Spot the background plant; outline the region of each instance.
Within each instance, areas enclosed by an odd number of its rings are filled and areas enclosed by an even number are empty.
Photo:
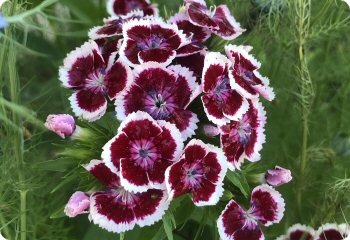
[[[350,46],[350,10],[341,0],[272,0],[270,6],[257,4],[257,0],[252,1],[244,0],[228,1],[210,0],[207,5],[223,2],[228,5],[236,18],[248,31],[235,42],[254,46],[253,54],[263,63],[262,73],[270,77],[271,83],[278,96],[272,104],[265,104],[269,118],[266,131],[267,141],[264,148],[261,162],[256,166],[245,164],[241,175],[231,177],[237,188],[237,193],[247,191],[247,182],[251,182],[256,174],[278,165],[292,169],[295,181],[280,189],[286,201],[287,210],[283,222],[265,230],[268,239],[273,239],[284,232],[287,227],[299,222],[316,227],[326,222],[344,222],[350,214],[349,181],[346,171],[349,167],[350,132],[349,125],[350,60],[349,56]],[[44,131],[42,121],[52,112],[69,112],[67,98],[69,93],[62,90],[57,79],[57,70],[67,52],[85,42],[88,29],[101,23],[106,13],[103,0],[66,0],[26,1],[14,0],[5,3],[0,10],[11,25],[0,32],[0,120],[0,169],[0,223],[1,233],[8,239],[93,239],[102,235],[107,239],[115,239],[115,235],[107,233],[89,224],[85,217],[72,220],[61,217],[61,208],[74,190],[70,184],[59,185],[63,181],[68,182],[67,170],[72,160],[67,152],[58,156],[57,144],[62,145],[56,137]],[[125,239],[202,239],[206,236],[215,236],[215,212],[210,207],[203,215],[195,212],[190,216],[176,216],[176,204],[173,208],[173,215],[167,215],[163,221],[139,235],[139,229],[125,235]],[[180,1],[170,1],[158,0],[162,16],[168,16],[177,11]],[[221,51],[226,43],[214,38],[211,44]],[[192,213],[191,202],[183,198],[181,207]],[[61,186],[60,191],[54,190]]]

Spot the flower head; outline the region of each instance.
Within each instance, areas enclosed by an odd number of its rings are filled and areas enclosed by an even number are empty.
[[[260,185],[253,189],[249,211],[245,211],[236,201],[232,200],[229,202],[224,210],[221,214],[217,222],[219,233],[222,240],[263,240],[264,236],[258,224],[260,223],[265,226],[269,226],[275,223],[280,222],[283,216],[285,208],[285,203],[279,192],[278,192],[268,185]]]
[[[142,11],[145,16],[148,15],[153,15],[157,16],[158,12],[157,5],[153,4],[151,4],[149,0],[108,0],[107,3],[107,9],[108,13],[112,16],[117,16],[126,15],[133,11],[137,10]]]
[[[318,227],[320,228],[316,231],[316,235],[315,240],[341,240],[345,239],[350,236],[350,226],[347,224],[340,224],[340,225],[332,223],[333,224],[328,223]]]
[[[123,121],[118,130],[118,134],[107,143],[103,148],[102,158],[108,167],[115,172],[120,172],[121,185],[128,191],[140,192],[144,192],[151,188],[165,189],[165,180],[164,175],[166,168],[172,164],[178,157],[183,147],[183,142],[180,131],[174,125],[164,121],[155,121],[149,114],[139,111],[134,113],[129,114],[127,118]]]
[[[169,198],[175,198],[181,195],[188,193],[192,195],[193,202],[198,206],[211,205],[216,205],[223,193],[223,179],[226,174],[227,168],[224,155],[221,149],[208,144],[205,144],[199,140],[194,139],[189,142],[179,160],[167,169],[166,174],[166,183],[169,194]]]
[[[184,139],[189,137],[194,134],[194,131],[197,127],[198,118],[196,114],[186,109],[187,105],[193,100],[193,95],[200,87],[196,82],[192,72],[188,69],[179,65],[172,65],[166,68],[157,63],[149,62],[137,67],[134,72],[135,80],[116,101],[117,119],[124,120],[128,114],[139,110],[149,113],[155,120],[164,120],[174,124],[180,131]]]
[[[114,61],[115,54],[111,54],[107,62],[103,56],[101,50],[95,41],[90,41],[68,54],[59,72],[60,79],[64,86],[74,91],[73,95],[69,98],[74,113],[78,116],[89,121],[95,121],[104,115],[107,107],[106,95],[110,100],[114,100],[117,96],[132,80],[132,74],[130,68],[121,61]]]
[[[74,119],[71,115],[65,114],[58,114],[56,115],[49,115],[45,123],[45,127],[49,130],[55,133],[61,137],[62,138],[68,137],[72,136],[76,128],[75,120]]]
[[[83,192],[77,191],[71,196],[64,210],[65,214],[70,218],[75,217],[80,214],[88,213],[87,209],[88,211],[90,204],[90,199],[89,201],[90,196],[87,194]]]
[[[292,180],[291,171],[287,169],[277,166],[276,165],[275,169],[269,170],[266,172],[265,177],[265,181],[270,185],[275,187],[280,186],[289,182]]]
[[[244,113],[248,110],[249,105],[246,99],[244,98],[230,86],[229,75],[229,70],[231,66],[230,61],[226,57],[219,53],[213,52],[209,52],[205,57],[203,73],[202,72],[203,89],[204,95],[202,96],[202,100],[206,114],[209,120],[218,125],[223,125],[233,120],[237,120],[241,118]]]
[[[169,205],[168,201],[166,201],[167,197],[166,190],[150,189],[142,193],[129,192],[120,185],[120,181],[118,173],[114,172],[107,167],[103,161],[99,160],[92,160],[85,168],[99,180],[103,184],[107,187],[105,190],[92,193],[90,199],[90,213],[89,218],[92,222],[109,231],[118,233],[127,231],[133,229],[137,225],[141,227],[151,225],[162,218]]]
[[[299,224],[295,224],[288,229],[287,234],[279,237],[275,240],[315,240],[315,232],[313,228],[311,227]]]
[[[123,43],[119,52],[123,60],[131,66],[135,66],[149,61],[157,62],[165,66],[169,65],[176,56],[176,51],[188,42],[186,37],[178,28],[176,24],[168,24],[158,18],[147,18],[145,19],[136,19],[129,21],[123,25]]]
[[[254,98],[260,95],[266,99],[270,101],[274,99],[275,95],[272,88],[269,87],[269,82],[268,78],[261,76],[258,70],[261,65],[254,57],[249,54],[249,51],[252,49],[248,46],[243,46],[229,45],[225,47],[225,49],[227,55],[233,64],[232,70],[230,72],[230,78],[231,86],[236,89],[244,96],[248,98]]]
[[[249,109],[243,116],[240,120],[236,121],[230,121],[228,124],[221,126],[221,146],[224,151],[227,158],[229,164],[229,168],[232,170],[236,168],[239,169],[245,158],[253,162],[260,160],[260,150],[262,149],[262,145],[265,141],[264,129],[266,121],[266,114],[262,105],[256,98],[252,100],[248,100],[249,105]]]

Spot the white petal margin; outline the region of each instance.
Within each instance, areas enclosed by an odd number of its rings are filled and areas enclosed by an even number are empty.
[[[199,128],[198,127],[199,120],[196,114],[192,112],[191,111],[192,116],[189,121],[189,125],[186,129],[181,132],[182,136],[182,137],[185,141],[192,136],[195,135],[195,130]]]
[[[252,104],[252,107],[257,110],[258,115],[257,117],[259,124],[256,130],[257,132],[257,140],[255,144],[254,145],[254,150],[251,156],[246,155],[246,157],[249,161],[254,162],[259,161],[261,158],[260,151],[262,150],[263,146],[263,145],[266,141],[265,131],[266,119],[267,121],[266,113],[263,106],[261,102],[259,102],[259,99],[253,99],[251,100]]]
[[[350,232],[349,225],[345,224],[337,225],[339,224],[331,223],[326,223],[319,227],[317,231],[316,232],[315,236],[315,240],[319,240],[322,235],[323,232],[326,231],[330,230],[334,230],[338,231],[341,235],[345,237],[349,237],[350,236]],[[345,240],[349,239],[347,238],[345,238]]]
[[[239,45],[240,46],[230,44],[230,45],[225,46],[225,50],[226,54],[228,57],[232,62],[233,63],[235,62],[235,58],[232,55],[233,52],[237,53],[241,55],[246,59],[249,60],[258,70],[261,66],[261,63],[250,54],[249,53],[252,49],[252,47],[251,46]]]
[[[268,78],[261,75],[258,71],[256,71],[252,72],[256,75],[256,77],[260,79],[263,83],[264,84],[260,85],[253,86],[254,89],[263,96],[266,100],[270,101],[274,100],[275,96],[274,90],[269,86],[269,80]]]
[[[241,94],[237,92],[242,98],[242,104],[235,114],[234,115],[230,115],[226,114],[223,112],[224,116],[230,120],[237,121],[239,121],[242,117],[248,110],[249,108],[249,104],[246,98],[241,95]]]
[[[120,183],[123,188],[127,191],[137,193],[142,193],[146,192],[150,189],[154,188],[158,189],[162,189],[166,188],[161,185],[156,184],[152,184],[148,178],[148,184],[142,185],[143,186],[136,185],[130,182],[126,179],[124,178],[122,172],[123,174],[122,162],[127,160],[121,159],[120,164],[120,173],[121,171],[120,178]]]
[[[139,227],[149,226],[160,220],[161,220],[165,213],[165,212],[169,207],[170,202],[168,200],[168,196],[166,190],[163,191],[163,196],[158,206],[156,211],[153,214],[145,216],[143,219],[137,219],[137,225],[141,226]]]
[[[108,22],[119,19],[119,18],[123,20],[124,21],[133,17],[138,17],[142,18],[144,15],[143,11],[139,9],[137,9],[132,11],[126,15],[117,16],[113,16],[106,18],[103,19],[104,25],[100,26],[96,26],[90,29],[88,33],[89,38],[94,40],[117,35],[121,35],[123,33],[117,34],[98,34],[97,32],[104,27]]]
[[[114,11],[113,5],[114,5],[115,0],[107,0],[106,6],[108,14],[110,14],[112,16],[118,16]],[[157,4],[151,4],[150,0],[144,0],[148,5],[149,3],[154,12],[154,16],[158,16],[159,12],[158,9]],[[137,9],[135,10],[139,10],[141,9]]]
[[[100,52],[97,44],[93,41],[87,41],[89,42],[85,42],[82,46],[78,47],[74,50],[67,54],[66,58],[63,60],[63,64],[64,65],[59,68],[59,79],[62,83],[63,86],[67,88],[74,87],[76,87],[69,84],[69,78],[68,73],[71,69],[73,65],[76,61],[77,59],[82,58],[88,57],[89,55],[93,56],[93,50],[94,50],[98,53]],[[102,57],[101,55],[101,59],[103,59]]]
[[[130,223],[126,222],[118,224],[111,220],[106,217],[106,216],[99,213],[97,208],[96,207],[96,203],[94,194],[92,194],[90,198],[90,211],[89,218],[93,223],[110,232],[120,233],[123,232],[133,229],[136,223],[136,219],[134,218]]]
[[[265,226],[269,226],[275,223],[279,223],[282,219],[284,215],[285,209],[285,204],[284,199],[283,199],[281,194],[272,187],[266,184],[262,184],[254,188],[252,192],[252,197],[255,191],[260,191],[269,193],[274,200],[277,204],[276,214],[277,216],[275,220],[267,222],[268,223],[262,224]]]
[[[123,24],[123,36],[124,40],[120,48],[119,53],[120,56],[122,60],[126,62],[129,66],[134,67],[138,65],[133,63],[128,59],[124,53],[127,46],[127,42],[130,38],[128,36],[128,31],[134,27],[137,26],[143,26],[149,28],[153,25],[159,25],[161,28],[170,29],[177,33],[179,36],[181,40],[181,44],[180,44],[179,48],[189,43],[188,39],[187,39],[185,34],[180,30],[178,28],[176,24],[170,24],[166,23],[160,18],[152,17],[148,17],[150,18],[138,19],[134,19],[127,22]],[[167,62],[161,63],[164,67],[165,66],[169,65],[176,55],[176,49],[174,49],[174,54],[168,58]]]
[[[92,169],[93,171],[93,167],[94,168],[98,165],[102,163],[105,163],[101,160],[94,159],[92,160],[87,164],[80,165],[83,167],[88,171],[91,172]]]
[[[212,205],[216,205],[219,201],[222,196],[224,191],[223,184],[224,178],[227,172],[228,167],[226,162],[227,162],[226,156],[225,156],[223,150],[215,146],[210,144],[206,144],[200,140],[194,139],[192,140],[191,140],[187,146],[192,145],[199,145],[202,147],[206,149],[207,154],[210,152],[214,152],[216,155],[217,160],[221,167],[221,170],[218,176],[218,179],[216,183],[212,182],[212,184],[216,185],[215,190],[215,192],[213,193],[208,201],[204,201],[194,202],[195,205],[199,207],[204,206]]]
[[[95,121],[99,119],[105,114],[107,107],[107,101],[105,100],[104,104],[98,108],[98,109],[93,112],[90,112],[83,109],[79,106],[77,98],[77,94],[79,91],[78,92],[74,92],[69,98],[72,110],[75,114],[76,116],[88,121],[91,122]]]
[[[343,0],[343,2],[345,2],[349,7],[350,9],[350,0]]]
[[[308,233],[313,237],[315,237],[315,231],[312,227],[304,225],[297,223],[299,224],[295,224],[288,229],[287,232],[286,239],[289,240],[289,238],[290,234],[291,234],[296,231],[300,231]]]
[[[228,5],[219,5],[216,9],[220,8],[222,9],[226,18],[230,24],[232,26],[233,26],[236,31],[236,32],[234,35],[230,36],[224,36],[220,34],[220,30],[217,30],[213,29],[213,32],[217,35],[226,40],[232,40],[236,38],[242,34],[245,30],[246,29],[241,28],[241,27],[240,23],[237,22],[230,12],[227,6]]]
[[[232,237],[231,236],[226,234],[225,228],[223,224],[223,215],[227,210],[229,206],[230,206],[232,202],[234,202],[238,205],[240,206],[236,201],[232,200],[226,205],[226,206],[224,210],[222,212],[217,221],[217,226],[220,237],[221,240],[243,240],[241,239],[236,239]],[[258,240],[265,240],[264,234],[262,234],[260,239]],[[245,212],[243,208],[242,210]],[[256,225],[258,226],[257,222]]]
[[[162,131],[161,127],[157,124],[156,120],[155,120],[147,113],[143,111],[136,111],[138,112],[134,112],[128,115],[125,120],[121,123],[118,129],[118,132],[122,132],[123,130],[127,125],[129,123],[133,121],[144,120],[148,120],[153,123],[153,125],[161,131]]]
[[[222,117],[224,118],[217,118],[209,113],[204,103],[203,98],[202,96],[201,101],[202,99],[203,108],[209,121],[210,121],[215,124],[219,126],[222,126],[230,122],[230,119],[229,119],[224,116]]]
[[[108,141],[102,148],[101,158],[102,160],[105,164],[113,173],[121,175],[118,173],[120,172],[116,166],[112,163],[111,154],[111,146],[115,141],[116,139],[120,137],[120,135],[124,135],[126,134],[122,132],[118,132],[118,134]]]

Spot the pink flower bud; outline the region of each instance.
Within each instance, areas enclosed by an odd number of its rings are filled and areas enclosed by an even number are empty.
[[[67,216],[71,218],[74,217],[75,217],[80,214],[83,214],[88,212],[87,209],[89,208],[90,204],[89,195],[83,192],[77,191],[71,196],[68,202],[65,207],[64,211]]]
[[[49,115],[45,123],[45,127],[51,131],[55,132],[57,134],[62,138],[69,137],[73,134],[76,128],[75,122],[74,118],[70,115],[66,114],[59,114],[57,115]]]
[[[210,137],[214,137],[220,134],[220,129],[217,127],[213,125],[209,124],[205,124],[204,126],[203,124],[203,130],[206,136]]]
[[[275,169],[271,170],[268,170],[265,175],[265,180],[269,185],[277,187],[278,186],[280,186],[289,182],[292,180],[291,171],[287,169],[281,168],[283,167],[276,166]]]

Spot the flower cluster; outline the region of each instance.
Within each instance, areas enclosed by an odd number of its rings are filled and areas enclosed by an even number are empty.
[[[328,223],[319,227],[316,231],[311,227],[299,224],[295,224],[288,229],[287,234],[279,237],[275,240],[340,240],[347,239],[350,235],[350,227],[347,223],[342,224]]]
[[[104,188],[86,193],[77,192],[70,199],[65,209],[66,214],[70,217],[89,212],[89,219],[102,228],[119,233],[133,229],[136,224],[141,227],[155,223],[162,218],[172,200],[185,194],[190,194],[196,206],[216,205],[224,193],[224,181],[227,171],[239,171],[245,159],[254,162],[261,160],[260,152],[265,141],[264,129],[267,116],[258,97],[274,100],[274,94],[268,79],[260,74],[259,69],[261,65],[250,53],[252,46],[226,45],[225,54],[210,51],[205,44],[215,35],[225,40],[233,40],[244,32],[225,4],[209,9],[204,0],[184,0],[184,8],[166,21],[159,17],[157,7],[146,0],[108,0],[107,7],[110,17],[104,20],[104,24],[91,29],[89,33],[90,40],[68,54],[59,70],[59,78],[63,86],[71,90],[70,104],[76,116],[91,123],[101,118],[111,107],[115,109],[115,115],[120,124],[115,136],[104,145],[100,159],[91,161],[83,167],[100,181]],[[290,172],[283,168],[269,171],[265,182],[271,185],[263,184],[255,187],[251,195],[250,208],[246,211],[234,199],[229,202],[217,221],[220,239],[249,240],[260,240],[265,238],[259,225],[269,226],[282,220],[285,205],[282,196],[271,186],[278,186],[291,180]],[[70,116],[48,117],[47,127],[63,138],[72,135],[76,127]],[[213,137],[220,135],[221,147],[213,146],[193,137],[200,123],[198,113],[205,112],[206,116],[214,125],[203,124],[206,135]],[[203,105],[203,111],[192,107],[195,102]]]

